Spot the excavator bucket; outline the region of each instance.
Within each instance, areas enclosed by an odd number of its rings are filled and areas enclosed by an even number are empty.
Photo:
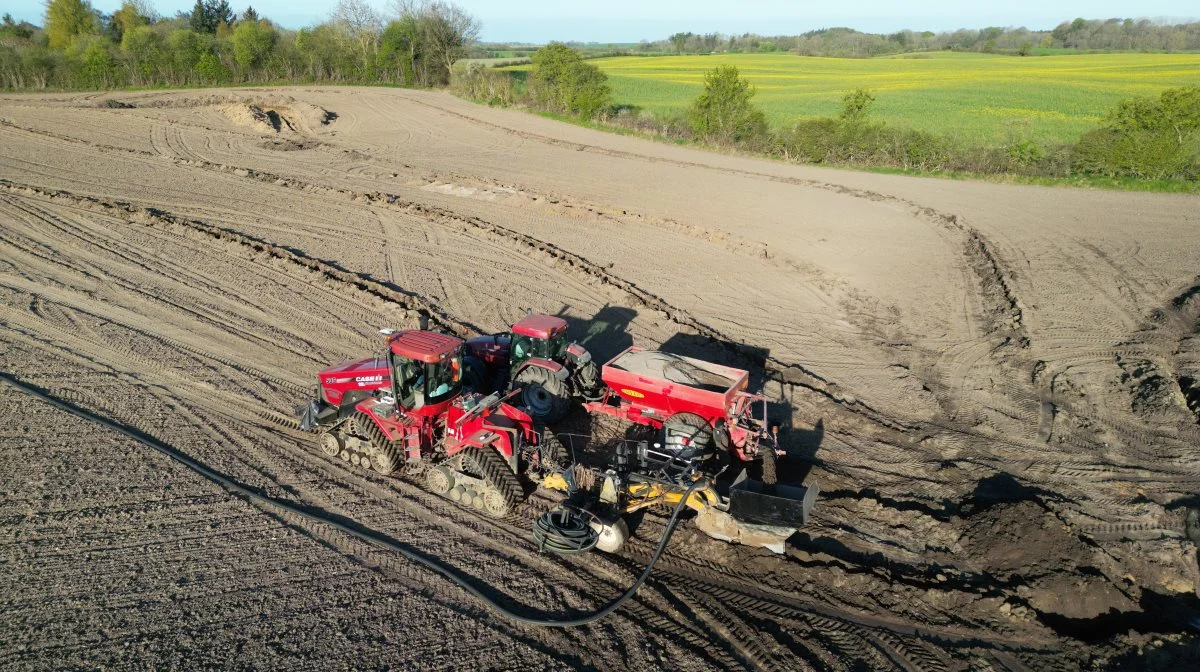
[[[695,522],[700,531],[714,538],[746,545],[766,548],[776,553],[783,553],[786,540],[800,527],[805,524],[818,493],[818,485],[804,486],[777,485],[770,487],[752,479],[743,471],[731,486],[728,510],[722,510],[716,507],[707,507],[698,512]]]
[[[806,523],[818,493],[818,487],[815,483],[811,486],[793,486],[777,484],[770,487],[748,477],[744,469],[731,486],[729,512],[732,517],[739,522],[763,525],[797,528]]]

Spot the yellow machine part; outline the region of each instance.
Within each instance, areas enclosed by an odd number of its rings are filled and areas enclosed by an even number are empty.
[[[658,504],[670,507],[676,506],[687,490],[686,486],[639,482],[625,482],[623,486],[622,497],[616,499],[622,500],[621,513],[627,513]],[[711,484],[706,484],[691,491],[685,506],[702,513],[719,503],[719,496]],[[569,488],[566,480],[560,472],[545,476],[541,484],[548,488],[566,492]],[[614,480],[604,475],[605,480],[601,492],[602,501],[611,498],[611,494],[615,494]]]

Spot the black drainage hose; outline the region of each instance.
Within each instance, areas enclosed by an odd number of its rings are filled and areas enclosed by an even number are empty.
[[[501,605],[486,595],[468,580],[458,575],[453,569],[393,541],[310,512],[293,504],[264,495],[230,478],[187,456],[165,443],[134,428],[126,426],[52,396],[40,389],[20,381],[7,372],[0,372],[0,381],[24,393],[37,398],[67,413],[109,428],[161,453],[234,494],[287,512],[314,523],[324,524],[379,548],[393,551],[450,580],[497,612],[514,621],[528,625],[544,627],[578,627],[597,621],[609,615],[634,594],[648,578],[652,569],[664,551],[676,527],[687,500],[699,481],[693,483],[678,503],[655,552],[642,574],[626,592],[599,610],[589,614],[568,618],[535,618],[522,615]]]

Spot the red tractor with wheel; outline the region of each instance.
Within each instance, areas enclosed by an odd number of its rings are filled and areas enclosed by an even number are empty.
[[[567,322],[559,317],[531,313],[513,325],[510,331],[469,339],[466,343],[468,353],[464,358],[464,385],[477,392],[520,390],[519,402],[531,416],[541,423],[554,423],[564,417],[574,399],[596,399],[599,394],[598,367],[588,351],[577,343],[569,342],[566,337]]]
[[[423,330],[387,331],[387,347],[381,355],[345,363],[320,371],[317,397],[301,410],[300,428],[318,431],[317,442],[322,453],[383,474],[393,474],[411,466],[424,470],[427,482],[432,491],[477,507],[492,516],[505,516],[525,494],[518,475],[546,462],[538,458],[541,438],[528,414],[509,403],[499,393],[486,396],[463,390],[464,341],[446,334]]]
[[[768,423],[766,397],[748,392],[749,373],[743,370],[669,353],[630,347],[605,364],[600,371],[604,386],[593,400],[584,403],[585,409],[593,413],[602,413],[663,430],[662,451],[677,461],[705,462],[711,458],[722,464],[732,454],[744,461],[763,459],[764,480],[774,483],[774,461],[778,444],[778,428]]]

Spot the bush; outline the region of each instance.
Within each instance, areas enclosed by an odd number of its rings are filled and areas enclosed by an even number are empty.
[[[861,88],[845,94],[842,99],[843,108],[840,114],[841,120],[852,124],[864,122],[867,118],[870,106],[875,102],[875,96]]]
[[[1075,148],[1074,168],[1081,172],[1098,174],[1112,177],[1125,176],[1147,179],[1173,179],[1195,180],[1200,179],[1200,144],[1195,133],[1185,137],[1183,144],[1173,134],[1152,132],[1143,130],[1122,132],[1107,128],[1101,128],[1090,132],[1081,137]]]
[[[228,81],[231,76],[229,69],[222,63],[217,55],[211,52],[207,52],[202,55],[196,66],[196,71],[205,83],[220,83]]]
[[[858,117],[853,121],[843,119],[823,118],[801,121],[778,136],[777,141],[781,151],[788,157],[815,163],[839,164],[848,163],[897,167],[906,169],[941,170],[950,167],[952,149],[947,141],[937,136],[916,130],[890,127],[883,124],[868,124]]]
[[[1074,151],[1074,168],[1079,171],[1115,177],[1126,176],[1147,179],[1200,179],[1200,88],[1188,87],[1164,91],[1159,98],[1135,98],[1122,101],[1107,115],[1105,126],[1082,135]]]
[[[596,66],[583,62],[580,53],[560,43],[551,43],[536,52],[532,58],[533,67],[531,71],[530,88],[535,104],[550,111],[570,114],[585,119],[590,119],[611,102],[611,91],[607,84],[607,77]]]
[[[721,144],[739,144],[745,146],[763,145],[768,136],[765,115],[751,104],[755,91],[748,81],[741,78],[735,66],[720,66],[705,75],[705,91],[692,104],[689,114],[690,127],[698,139]]]
[[[479,64],[471,64],[466,70],[453,72],[451,78],[451,88],[459,95],[494,106],[501,105],[505,106],[513,104],[517,99],[516,83],[510,73],[485,67]]]
[[[1040,146],[1033,142],[1028,140],[1023,140],[1009,145],[1006,149],[1007,153],[1010,158],[1016,165],[1024,167],[1030,166],[1038,163],[1044,160],[1045,156],[1045,152]]]
[[[694,139],[687,116],[679,112],[657,113],[629,105],[609,106],[601,115],[604,121],[612,125],[638,131],[673,140],[690,140]]]

